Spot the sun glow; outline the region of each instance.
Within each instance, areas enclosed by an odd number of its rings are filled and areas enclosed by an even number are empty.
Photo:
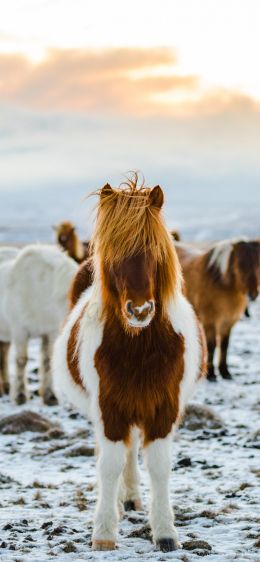
[[[24,55],[36,64],[45,59],[50,48],[65,49],[104,49],[114,47],[153,47],[165,45],[176,53],[176,65],[171,69],[170,65],[146,69],[136,70],[136,78],[143,76],[169,76],[173,70],[175,74],[197,76],[203,83],[203,88],[221,88],[240,92],[258,100],[260,99],[260,82],[258,70],[258,57],[260,49],[260,37],[258,28],[260,17],[260,0],[200,0],[198,9],[198,3],[191,0],[154,0],[132,0],[130,9],[126,9],[125,3],[118,0],[98,0],[94,3],[88,0],[9,0],[1,11],[0,38],[0,53],[19,53]],[[168,104],[171,97],[170,92],[156,97],[162,103]],[[178,90],[171,99],[179,98],[182,93]],[[191,93],[183,92],[183,99],[190,97]]]

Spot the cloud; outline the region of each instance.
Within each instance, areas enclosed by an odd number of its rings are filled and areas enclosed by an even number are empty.
[[[11,103],[25,107],[49,110],[82,111],[111,111],[148,112],[154,110],[158,104],[153,100],[156,94],[168,93],[172,91],[189,91],[197,88],[198,79],[193,76],[180,76],[173,70],[176,63],[176,53],[170,48],[115,48],[100,50],[82,50],[78,49],[58,50],[50,50],[47,58],[36,64],[19,55],[5,54],[0,55],[0,76],[4,77],[0,82],[0,101]]]
[[[191,75],[181,76],[177,73],[176,52],[166,48],[132,49],[50,51],[48,58],[35,65],[20,55],[0,55],[0,162],[2,187],[49,186],[66,183],[72,186],[82,183],[91,190],[111,178],[121,179],[121,174],[130,169],[141,169],[151,183],[160,181],[163,185],[179,189],[210,189],[218,194],[220,185],[228,193],[229,186],[246,194],[249,187],[259,186],[260,176],[259,151],[260,105],[247,95],[218,88],[203,92],[199,78]],[[176,96],[173,103],[168,96],[172,91]]]
[[[91,189],[115,177],[120,180],[121,174],[130,169],[141,169],[149,182],[161,181],[164,186],[184,188],[194,186],[198,189],[202,186],[206,189],[218,189],[222,184],[228,193],[229,186],[237,186],[238,191],[243,188],[245,195],[251,185],[259,185],[260,178],[259,145],[260,111],[258,107],[242,98],[227,99],[218,109],[217,113],[197,113],[189,117],[185,115],[172,116],[166,115],[154,115],[136,116],[114,113],[109,115],[89,113],[33,111],[7,106],[0,108],[0,162],[2,186],[33,186],[63,184],[70,183],[72,187],[81,182]],[[216,103],[215,99],[208,100],[209,108]]]
[[[171,48],[118,48],[98,50],[83,49],[49,50],[47,58],[35,64],[20,54],[0,54],[0,103],[7,103],[22,108],[48,112],[70,112],[104,114],[151,115],[193,117],[197,115],[234,114],[247,108],[258,108],[259,104],[241,92],[215,88],[208,90],[204,88],[198,76],[178,74],[176,53]]]

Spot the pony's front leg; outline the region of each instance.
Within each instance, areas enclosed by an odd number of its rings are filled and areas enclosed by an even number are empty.
[[[230,334],[231,328],[230,330],[230,326],[228,330],[226,328],[226,333],[220,335],[220,356],[219,367],[219,371],[222,377],[227,380],[231,380],[232,379],[232,375],[229,371],[227,364],[227,353],[229,344]]]
[[[40,382],[40,393],[42,397],[45,404],[52,406],[57,404],[57,400],[53,391],[53,387],[51,367],[51,358],[53,351],[53,347],[55,339],[56,334],[51,334],[42,336],[41,349],[41,359]]]
[[[140,477],[138,465],[139,437],[139,431],[136,427],[132,431],[131,440],[131,444],[127,450],[126,461],[123,473],[123,495],[124,507],[125,511],[136,510],[141,510],[142,506],[140,488]]]
[[[174,526],[174,514],[170,504],[169,493],[169,484],[171,469],[171,433],[165,439],[157,439],[146,446],[145,450],[148,470],[150,475],[152,500],[151,501],[150,520],[154,542],[163,552],[173,551],[179,547],[178,537],[177,532]]]
[[[28,397],[26,379],[26,375],[25,371],[27,362],[27,341],[26,340],[22,341],[15,341],[15,351],[16,371],[14,381],[14,386],[12,392],[13,398],[18,405],[24,404]]]
[[[94,520],[94,526],[92,540],[92,548],[95,550],[114,550],[116,543],[118,519],[119,519],[118,506],[118,494],[119,482],[125,461],[126,447],[122,441],[114,443],[103,436],[99,442],[98,477],[99,484],[97,508]]]
[[[2,396],[2,394],[8,394],[9,392],[9,381],[8,360],[8,356],[9,352],[10,344],[6,342],[0,342],[0,396]]]

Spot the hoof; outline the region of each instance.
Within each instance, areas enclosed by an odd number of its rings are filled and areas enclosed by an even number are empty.
[[[156,541],[156,546],[163,552],[170,552],[178,549],[179,544],[175,542],[176,541],[172,538],[163,538]]]
[[[92,543],[92,550],[101,551],[115,550],[116,546],[115,542],[114,541],[104,540],[98,540],[94,539]]]
[[[24,392],[20,392],[15,398],[15,401],[17,405],[21,405],[26,403],[27,399],[26,394]]]
[[[217,381],[217,376],[213,373],[208,373],[207,376],[207,380],[210,382],[212,382],[216,383]]]
[[[58,404],[57,398],[56,397],[52,391],[48,389],[43,394],[43,400],[44,404],[48,405],[49,406],[54,406]]]
[[[141,500],[137,499],[138,500],[126,500],[124,503],[124,508],[125,512],[132,511],[141,511],[142,509],[142,505]]]
[[[220,373],[223,379],[228,380],[232,380],[232,378],[231,374],[227,371],[222,373],[220,371]]]

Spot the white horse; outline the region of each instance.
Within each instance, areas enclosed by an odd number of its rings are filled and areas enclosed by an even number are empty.
[[[71,281],[77,269],[75,262],[55,247],[44,245],[30,245],[17,252],[12,248],[6,248],[0,249],[0,292],[1,296],[0,305],[0,394],[9,393],[8,354],[10,343],[14,343],[15,349],[16,371],[11,395],[18,405],[25,402],[27,398],[25,371],[27,360],[27,352],[28,340],[33,337],[41,337],[42,341],[41,374],[41,394],[46,404],[53,404],[56,400],[52,388],[52,383],[50,363],[53,344],[67,310],[67,295]]]

